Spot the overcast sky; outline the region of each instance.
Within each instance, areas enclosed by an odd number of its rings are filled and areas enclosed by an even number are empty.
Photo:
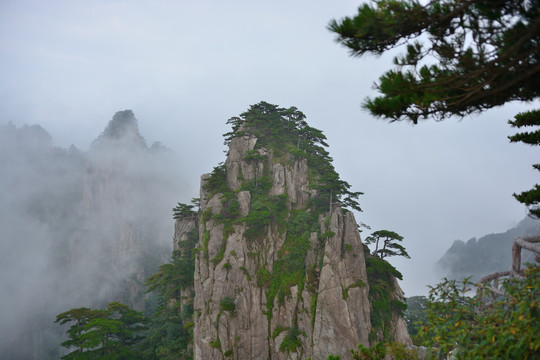
[[[155,0],[151,1],[56,1],[0,0],[0,125],[12,121],[15,125],[40,124],[50,133],[57,145],[66,147],[72,144],[86,151],[117,110],[132,109],[138,119],[141,132],[148,142],[159,141],[178,152],[190,193],[198,195],[199,177],[225,158],[222,134],[229,131],[226,120],[262,100],[285,107],[295,106],[305,113],[311,126],[321,129],[326,134],[336,169],[355,191],[366,192],[360,200],[364,212],[357,215],[357,221],[368,224],[373,230],[388,229],[402,234],[412,259],[392,261],[404,275],[403,287],[408,296],[426,291],[425,285],[437,281],[432,265],[454,241],[506,230],[526,216],[526,210],[510,194],[531,188],[538,179],[530,164],[538,162],[538,150],[522,144],[510,144],[506,136],[514,133],[506,122],[517,112],[531,108],[533,104],[510,104],[482,115],[436,123],[429,121],[416,126],[404,123],[389,123],[373,118],[359,107],[364,97],[376,95],[371,85],[391,64],[391,56],[350,58],[347,50],[334,42],[334,35],[325,29],[329,20],[353,14],[360,1],[282,1]]]

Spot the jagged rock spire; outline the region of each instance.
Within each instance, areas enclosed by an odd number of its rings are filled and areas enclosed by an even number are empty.
[[[101,148],[107,145],[111,145],[138,146],[145,149],[147,147],[145,139],[140,134],[137,120],[132,110],[124,110],[122,111],[118,111],[109,122],[106,128],[92,144],[92,148]]]

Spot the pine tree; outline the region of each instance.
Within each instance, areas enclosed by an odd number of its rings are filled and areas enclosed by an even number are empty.
[[[382,259],[389,256],[402,256],[408,258],[410,258],[404,247],[397,242],[403,240],[402,236],[392,231],[384,230],[374,231],[369,237],[365,239],[366,244],[372,244],[374,243],[376,247],[372,254],[374,256],[376,256]]]
[[[529,145],[538,146],[540,145],[540,119],[540,110],[535,110],[517,114],[514,119],[509,121],[509,124],[513,127],[519,128],[526,127],[532,127],[537,126],[536,130],[529,132],[521,132],[509,137],[511,142],[522,142]],[[537,218],[540,218],[540,185],[536,184],[532,189],[522,192],[519,194],[514,194],[514,197],[520,202],[524,204],[528,207],[530,215]],[[540,171],[540,164],[532,164],[533,168]]]
[[[67,331],[69,339],[61,344],[72,351],[61,359],[66,360],[101,359],[134,360],[138,358],[134,346],[143,338],[139,335],[145,330],[143,314],[134,310],[123,304],[112,302],[103,310],[95,310],[87,308],[76,308],[57,315],[56,322],[61,325],[72,324]]]
[[[441,120],[453,116],[463,116],[482,111],[513,101],[532,101],[540,96],[540,0],[433,0],[424,4],[417,0],[375,0],[372,5],[362,4],[355,16],[331,21],[327,28],[338,35],[337,42],[349,48],[353,56],[361,56],[369,53],[379,55],[393,48],[406,44],[406,53],[394,58],[395,67],[381,76],[375,87],[383,95],[365,100],[363,107],[373,115],[395,121],[411,121],[416,125],[419,119],[430,119]],[[517,200],[528,206],[532,216],[539,216],[540,187],[536,184],[533,189],[514,195]],[[515,127],[539,125],[538,110],[516,116],[516,121],[509,123]],[[539,135],[537,131],[530,133],[519,133],[509,138],[514,142],[518,141],[538,145]],[[540,171],[539,163],[533,167]]]
[[[441,120],[452,115],[463,116],[501,105],[513,100],[528,101],[539,97],[540,85],[540,0],[451,0],[431,1],[426,4],[416,0],[380,0],[371,5],[365,4],[360,6],[355,16],[331,21],[328,27],[338,35],[337,41],[350,49],[353,56],[360,56],[370,53],[377,55],[407,43],[406,53],[393,59],[397,68],[387,71],[375,86],[382,96],[366,100],[363,106],[374,115],[392,120],[409,120],[416,124],[419,118],[430,118]]]

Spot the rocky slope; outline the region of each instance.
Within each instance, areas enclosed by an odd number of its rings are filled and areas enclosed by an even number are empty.
[[[229,134],[229,150],[225,164],[215,168],[212,174],[202,176],[200,200],[199,235],[194,277],[194,359],[326,359],[329,354],[346,356],[360,343],[366,346],[377,339],[370,322],[371,308],[364,250],[354,215],[343,209],[339,201],[351,201],[347,184],[340,180],[330,164],[331,159],[315,143],[324,143],[322,134],[303,123],[303,115],[294,109],[280,109],[264,102],[253,107],[240,118],[233,118],[233,132]],[[392,321],[391,336],[398,341],[411,343],[402,318],[397,315]],[[181,218],[177,222],[175,238],[180,240],[194,224]],[[400,298],[402,294],[396,281],[394,298]],[[317,141],[302,145],[302,140],[319,137]],[[282,147],[273,146],[275,140],[284,142]],[[287,128],[287,135],[280,133],[278,127]],[[314,152],[323,155],[316,157],[309,156]],[[287,142],[288,135],[295,140]]]

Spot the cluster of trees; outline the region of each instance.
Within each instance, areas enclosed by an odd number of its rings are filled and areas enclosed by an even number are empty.
[[[105,310],[82,308],[75,308],[57,315],[56,323],[67,326],[66,333],[69,339],[60,344],[71,351],[61,359],[65,360],[87,360],[91,359],[112,360],[155,360],[190,359],[193,355],[191,350],[193,305],[190,301],[179,302],[182,290],[193,288],[194,248],[198,238],[198,232],[195,228],[181,245],[179,250],[174,251],[171,262],[160,266],[159,271],[150,277],[146,283],[153,301],[157,306],[147,318],[144,314],[117,302],[110,303]]]
[[[503,284],[505,296],[500,296],[493,301],[486,301],[492,296],[488,287],[476,287],[476,294],[472,297],[466,295],[474,286],[468,279],[461,281],[446,280],[432,288],[426,305],[427,321],[418,323],[418,338],[423,338],[426,345],[436,347],[441,353],[447,356],[452,352],[457,358],[470,359],[534,359],[540,357],[540,304],[537,297],[540,292],[540,266],[530,266],[525,270],[524,277],[505,280]]]
[[[191,359],[193,355],[191,347],[193,322],[193,286],[195,266],[195,249],[199,236],[198,227],[195,227],[172,253],[171,261],[160,266],[158,271],[149,277],[145,282],[148,296],[146,317],[142,312],[133,310],[126,305],[115,302],[111,303],[103,311],[86,308],[76,308],[57,315],[56,323],[68,326],[66,333],[69,339],[61,344],[72,352],[62,357],[63,360],[109,359],[114,360],[156,360]],[[193,198],[191,204],[179,203],[173,210],[173,219],[198,216],[199,198]]]
[[[123,304],[112,302],[103,310],[95,310],[83,307],[69,310],[57,316],[56,322],[60,324],[71,324],[66,334],[70,337],[61,345],[74,350],[61,358],[65,360],[102,359],[134,360],[139,358],[133,348],[142,339],[141,334],[145,328],[143,314],[134,310]]]
[[[274,157],[279,158],[289,154],[307,159],[310,173],[316,178],[311,186],[318,191],[319,195],[314,200],[314,204],[319,210],[334,202],[339,202],[345,206],[358,211],[362,211],[357,200],[362,193],[351,191],[351,186],[339,177],[332,164],[333,160],[325,149],[328,145],[325,136],[322,131],[309,126],[305,120],[305,115],[295,107],[287,108],[281,108],[263,101],[252,106],[239,116],[230,118],[227,123],[232,125],[232,131],[224,134],[226,146],[235,137],[249,134],[257,137],[257,145],[271,149]]]
[[[199,231],[197,226],[187,234],[187,239],[178,244],[178,249],[172,252],[172,262],[161,265],[158,271],[146,280],[147,290],[153,297],[158,306],[148,320],[148,329],[138,349],[141,360],[171,360],[180,358],[188,360],[194,356],[191,347],[193,332],[193,315],[194,311],[193,302],[193,283],[194,279],[196,246],[199,238]],[[193,199],[191,211],[183,216],[195,216],[198,211],[198,199]],[[187,207],[183,204],[179,204],[182,209]]]

